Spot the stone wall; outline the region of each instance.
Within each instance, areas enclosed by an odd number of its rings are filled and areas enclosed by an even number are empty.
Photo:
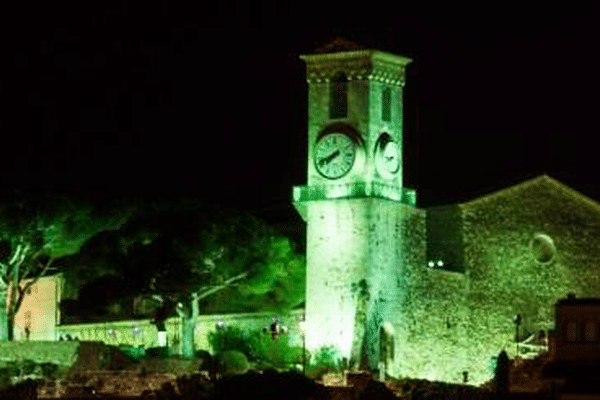
[[[62,366],[70,367],[74,364],[78,356],[79,352],[80,343],[73,341],[69,342],[51,341],[15,341],[11,342],[0,342],[0,362],[31,360],[37,363],[53,363]]]
[[[119,321],[65,325],[61,325],[57,327],[57,334],[59,339],[66,340],[99,341],[113,346],[126,345],[144,347],[158,347],[158,335],[156,327],[151,320],[128,320],[126,321]],[[178,318],[173,318],[166,321],[167,337],[167,341],[169,345],[173,349],[175,353],[180,353],[181,341],[180,339],[181,335],[180,323]]]
[[[464,355],[464,341],[468,308],[465,302],[465,292],[469,283],[463,273],[428,268],[426,256],[426,219],[424,210],[412,210],[404,219],[403,265],[398,274],[405,294],[398,305],[396,315],[397,330],[396,341],[398,348],[395,353],[396,375],[408,377],[417,377],[426,379],[458,382],[462,380],[462,373],[466,368],[466,361]]]
[[[307,347],[314,350],[326,346],[337,346],[344,357],[351,358],[351,350],[363,343],[354,343],[354,338],[364,336],[354,330],[364,328],[365,300],[361,296],[361,285],[366,284],[369,252],[368,241],[369,199],[342,199],[340,200],[323,200],[308,204],[307,244],[306,306],[307,324]],[[363,311],[357,315],[357,307]]]
[[[395,333],[395,375],[462,383],[466,371],[470,383],[481,383],[492,379],[494,358],[504,349],[514,358],[516,352],[514,315],[523,315],[519,341],[554,328],[554,304],[569,293],[576,293],[578,297],[597,297],[600,292],[600,247],[600,205],[548,177],[541,177],[458,206],[462,220],[460,230],[453,225],[452,230],[463,237],[455,242],[449,235],[445,240],[453,246],[462,241],[464,262],[461,268],[430,267],[426,258],[426,213],[423,209],[407,212],[403,222],[402,256],[395,277],[401,284],[404,292],[390,317]],[[387,274],[388,280],[393,281],[394,274]]]
[[[137,346],[146,348],[158,346],[158,333],[155,325],[149,320],[130,320],[122,321],[57,326],[57,330],[59,337],[64,339],[68,336],[73,339],[89,341],[100,341],[114,346],[124,345]],[[274,314],[270,313],[250,313],[248,314],[206,315],[198,317],[195,334],[195,344],[197,350],[211,350],[208,340],[209,333],[216,330],[218,326],[235,326],[248,330],[259,330],[269,325]],[[302,346],[302,339],[298,323],[303,319],[303,310],[291,312],[287,315],[278,316],[281,323],[289,328],[288,338],[292,345]],[[168,344],[173,354],[181,354],[181,324],[179,318],[170,318],[166,323]]]
[[[465,254],[470,281],[468,297],[470,311],[468,351],[469,364],[481,370],[483,366],[489,364],[490,358],[504,349],[513,357],[515,352],[514,340],[516,332],[513,316],[519,314],[523,316],[520,339],[552,329],[554,325],[554,303],[572,291],[579,296],[598,296],[600,285],[598,270],[600,263],[600,207],[590,200],[548,177],[542,177],[463,205]]]
[[[367,336],[365,340],[365,348],[369,360],[368,365],[372,370],[378,368],[380,359],[382,326],[386,325],[396,339],[401,332],[403,327],[401,315],[408,295],[406,288],[404,273],[409,262],[414,258],[419,258],[419,246],[415,246],[414,237],[419,237],[419,232],[422,228],[419,218],[419,211],[409,206],[385,200],[371,200],[369,207],[371,214],[368,225],[369,237],[369,258],[371,267],[369,273],[369,289],[370,301],[369,318],[367,322]],[[397,349],[394,344],[394,354]]]

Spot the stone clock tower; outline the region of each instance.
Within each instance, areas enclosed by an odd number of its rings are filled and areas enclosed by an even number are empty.
[[[363,48],[339,38],[314,54],[301,56],[307,67],[308,96],[308,185],[294,188],[294,203],[307,224],[307,280],[306,321],[307,347],[313,351],[325,346],[335,346],[354,366],[378,368],[385,362],[391,374],[396,338],[402,328],[395,317],[402,302],[402,218],[415,204],[415,192],[402,188],[402,101],[405,70],[411,59],[379,51]]]

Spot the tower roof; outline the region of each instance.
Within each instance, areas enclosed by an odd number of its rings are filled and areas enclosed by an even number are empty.
[[[328,53],[332,53],[346,51],[367,50],[367,48],[354,42],[342,37],[336,37],[336,38],[324,45],[316,49],[315,52],[317,54]]]
[[[361,76],[372,69],[372,64],[379,64],[389,73],[386,69],[393,68],[399,69],[391,74],[401,76],[403,82],[404,76],[404,69],[412,60],[409,58],[369,48],[358,44],[342,37],[338,37],[330,42],[318,48],[311,54],[302,55],[299,57],[308,63],[308,76],[316,72],[323,76],[323,71],[327,70],[332,73],[335,73],[341,63],[346,63],[346,67],[359,72]]]

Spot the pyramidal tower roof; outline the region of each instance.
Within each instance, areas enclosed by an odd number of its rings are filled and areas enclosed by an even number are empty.
[[[367,50],[367,48],[354,42],[342,37],[336,37],[336,38],[315,50],[315,54],[332,53],[346,51]]]
[[[404,75],[403,69],[413,60],[409,58],[378,50],[372,49],[361,45],[342,37],[336,37],[335,39],[318,48],[311,54],[300,55],[300,58],[306,61],[309,65],[309,70],[315,68],[321,69],[334,67],[341,62],[355,63],[354,68],[371,67],[360,64],[360,59],[367,60],[366,63],[376,62],[394,66],[403,70],[397,71],[396,75]],[[336,65],[331,64],[332,62]]]

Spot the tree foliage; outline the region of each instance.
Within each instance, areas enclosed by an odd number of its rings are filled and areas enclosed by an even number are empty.
[[[246,355],[248,360],[264,368],[287,368],[293,364],[299,364],[303,362],[302,353],[302,348],[290,346],[289,341],[285,339],[280,339],[274,340],[270,334],[266,333],[262,330],[243,330],[234,326],[227,326],[226,328],[209,332],[208,339],[214,354],[218,354],[227,351],[238,351]]]
[[[183,353],[191,357],[195,351],[193,342],[196,320],[200,313],[200,301],[221,292],[241,285],[248,292],[265,293],[275,281],[284,277],[284,257],[288,256],[289,243],[275,239],[273,230],[261,221],[246,213],[226,211],[205,206],[194,201],[163,205],[160,209],[133,221],[127,228],[130,237],[142,238],[132,244],[129,267],[131,276],[135,276],[139,290],[150,294],[162,303],[163,317],[169,314],[168,309],[172,307],[182,319]],[[156,318],[161,330],[161,318]]]
[[[103,234],[101,245],[90,248],[91,253],[100,251],[116,265],[120,265],[120,270],[105,270],[105,275],[115,275],[123,277],[123,293],[143,295],[153,299],[159,304],[154,316],[159,329],[163,329],[164,319],[175,314],[183,318],[184,343],[188,352],[193,353],[189,340],[193,340],[193,329],[202,304],[205,313],[212,305],[230,311],[247,311],[247,309],[235,309],[245,302],[259,309],[268,301],[277,305],[270,308],[283,309],[302,302],[304,294],[304,259],[293,252],[289,240],[278,236],[274,229],[248,213],[224,209],[193,200],[163,200],[150,202],[117,231]],[[79,256],[80,261],[87,257],[82,252]],[[103,255],[97,253],[96,260]]]
[[[271,241],[269,251],[263,260],[255,265],[256,273],[251,277],[209,299],[203,304],[206,310],[211,313],[222,313],[234,311],[241,312],[271,311],[281,313],[301,306],[305,300],[305,279],[306,273],[304,256],[297,254],[288,238],[284,237],[274,237]]]
[[[185,201],[181,203],[167,204],[133,220],[120,232],[129,240],[127,272],[137,278],[135,283],[140,291],[159,295],[174,302],[178,302],[203,288],[208,289],[220,286],[230,278],[244,274],[249,277],[256,273],[255,265],[267,256],[272,233],[267,225],[248,214],[215,209],[201,203]]]
[[[56,259],[76,253],[85,242],[101,231],[118,229],[130,215],[130,211],[121,207],[114,208],[115,204],[97,204],[82,198],[68,197],[57,195],[28,193],[3,198],[0,204],[0,310],[5,311],[0,313],[0,340],[10,340],[12,336],[12,328],[14,317],[17,313],[27,291],[38,279],[49,271]]]
[[[159,297],[174,313],[176,304],[188,299],[194,293],[198,294],[204,312],[224,311],[280,310],[298,306],[304,299],[304,258],[294,251],[288,238],[278,236],[276,231],[264,222],[246,213],[214,207],[198,201],[183,200],[152,203],[134,217],[118,231],[101,233],[87,242],[80,253],[71,258],[73,265],[80,264],[82,268],[72,268],[81,280],[97,280],[106,275],[123,277],[125,281],[124,292]],[[229,279],[240,277],[226,285]]]

